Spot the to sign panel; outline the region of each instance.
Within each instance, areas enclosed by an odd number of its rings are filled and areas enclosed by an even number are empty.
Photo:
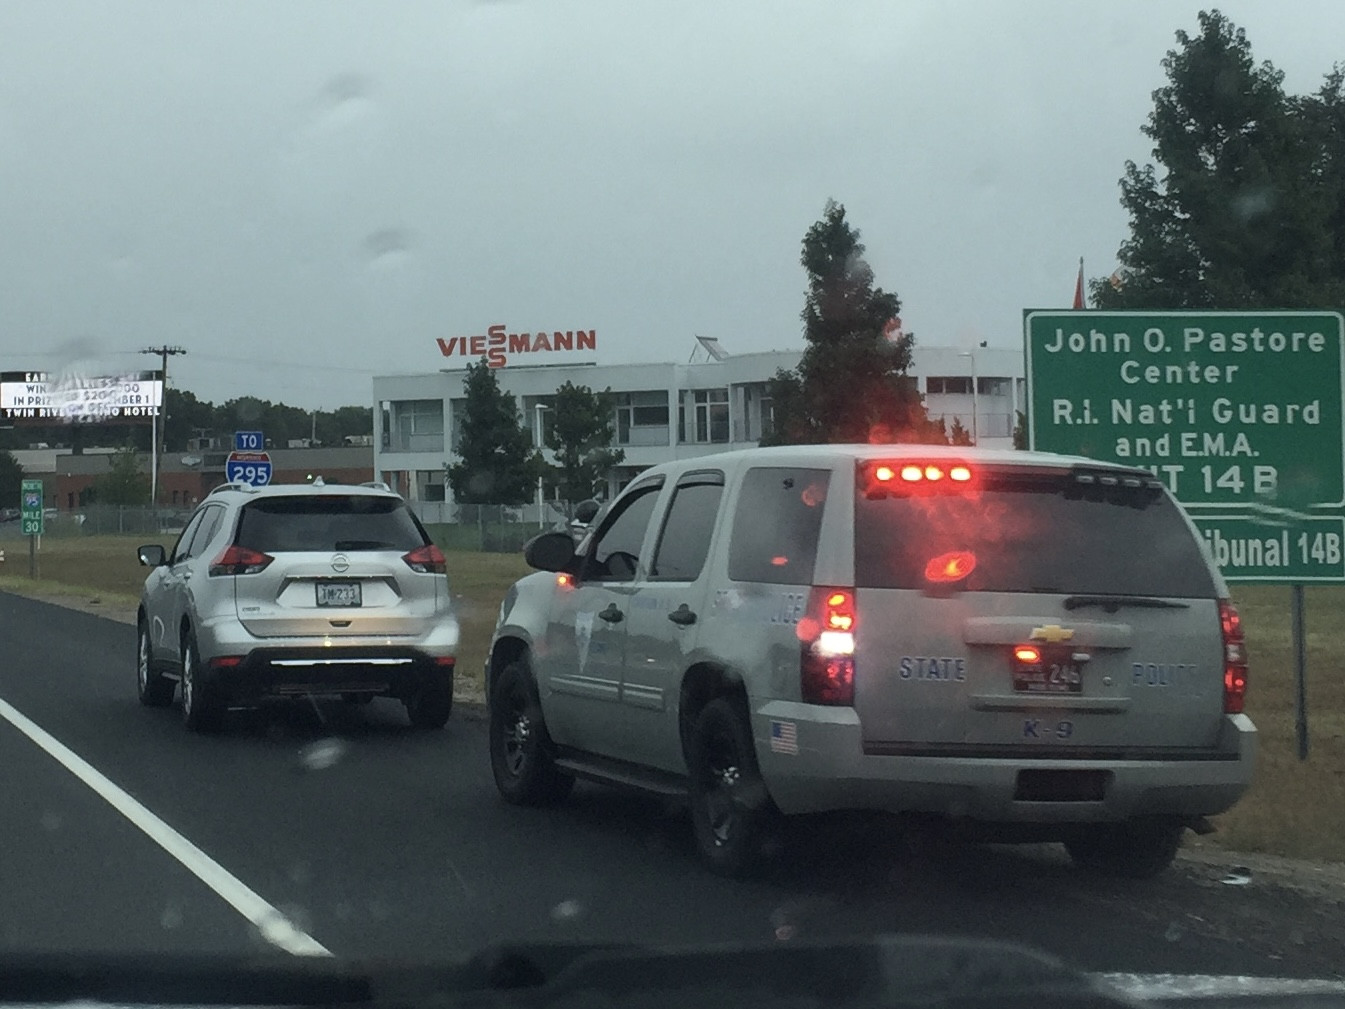
[[[1341,394],[1343,337],[1341,316],[1336,313],[1118,313],[1071,311],[1026,314],[1029,437],[1033,448],[1145,466],[1159,474],[1182,502],[1191,507],[1252,505],[1298,508],[1345,505]]]
[[[260,452],[265,449],[265,445],[262,431],[236,431],[234,437],[234,452]]]

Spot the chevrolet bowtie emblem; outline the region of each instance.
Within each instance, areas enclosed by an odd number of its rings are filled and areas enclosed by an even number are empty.
[[[1075,633],[1073,629],[1066,628],[1053,624],[1034,628],[1031,633],[1031,640],[1049,643],[1058,643],[1071,640]]]

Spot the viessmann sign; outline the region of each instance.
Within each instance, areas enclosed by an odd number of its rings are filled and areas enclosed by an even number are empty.
[[[1345,368],[1345,325],[1337,312],[1174,312],[1032,311],[1025,314],[1029,438],[1033,448],[1144,466],[1162,478],[1196,520],[1226,578],[1248,581],[1345,581],[1345,408],[1342,403]]]
[[[532,363],[546,363],[545,358],[568,352],[596,351],[596,329],[510,333],[504,323],[489,326],[485,334],[444,338],[437,338],[437,344],[442,355],[447,358],[460,357],[475,360],[485,357],[489,368],[505,367],[520,355],[537,355],[538,359]]]

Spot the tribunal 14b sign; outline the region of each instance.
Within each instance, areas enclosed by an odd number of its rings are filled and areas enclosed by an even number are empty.
[[[1264,522],[1269,512],[1288,522],[1281,510],[1338,509],[1345,504],[1345,447],[1342,436],[1342,356],[1345,351],[1342,316],[1328,312],[1145,312],[1041,311],[1026,313],[1025,338],[1029,387],[1028,422],[1031,447],[1142,466],[1158,474],[1205,528],[1240,517]],[[1312,543],[1321,527],[1293,529],[1288,541],[1297,548],[1305,531]],[[1324,549],[1318,571],[1345,577],[1345,566],[1327,561]],[[1305,559],[1295,548],[1294,575]],[[1311,549],[1306,564],[1315,568]]]

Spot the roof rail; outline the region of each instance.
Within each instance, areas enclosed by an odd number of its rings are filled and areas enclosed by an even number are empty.
[[[392,491],[391,487],[384,481],[368,481],[360,483],[360,486],[388,492]]]
[[[252,484],[240,481],[236,481],[219,485],[213,488],[208,492],[207,497],[219,492],[233,490],[248,493],[252,493],[256,491]]]

